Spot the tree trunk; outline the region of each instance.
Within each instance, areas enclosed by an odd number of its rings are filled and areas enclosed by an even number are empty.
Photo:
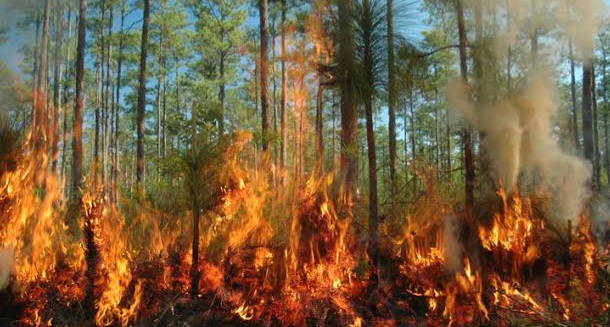
[[[322,84],[321,76],[318,78],[317,93],[316,99],[315,136],[316,154],[318,159],[316,164],[318,167],[317,171],[320,175],[320,176],[324,174],[325,163],[324,156],[324,148],[323,127],[324,91],[324,87]]]
[[[610,111],[608,98],[607,77],[607,57],[604,45],[602,47],[602,87],[604,107],[603,113],[604,133],[604,165],[607,177],[610,182],[610,147],[609,116],[609,111]]]
[[[45,0],[45,5],[43,23],[43,27],[42,46],[40,50],[40,66],[38,71],[37,88],[35,96],[37,97],[36,104],[36,118],[34,126],[35,127],[33,135],[35,139],[33,143],[36,149],[39,150],[45,145],[45,135],[48,128],[47,95],[48,54],[49,44],[49,32],[50,18],[51,0]],[[46,169],[46,167],[41,168]]]
[[[590,57],[584,61],[582,76],[583,80],[582,85],[582,109],[583,131],[583,141],[584,157],[592,164],[594,164],[594,150],[593,127],[592,102],[593,78],[593,59]]]
[[[355,90],[353,80],[353,70],[355,66],[355,46],[353,16],[353,0],[338,0],[338,9],[339,39],[341,42],[338,55],[338,60],[341,96],[341,154],[340,165],[341,177],[339,182],[344,189],[344,194],[342,194],[350,212],[351,212],[351,207],[352,198],[356,190],[358,167],[357,123],[358,115],[355,100]]]
[[[86,39],[87,9],[87,0],[80,0],[78,35],[76,63],[75,107],[74,107],[72,133],[73,138],[72,143],[73,158],[72,163],[72,189],[71,193],[73,198],[73,204],[80,208],[80,204],[82,181],[82,131],[84,100],[84,89],[85,73],[84,66]]]
[[[59,158],[59,112],[61,105],[61,95],[62,71],[63,73],[61,63],[63,23],[63,6],[61,0],[56,0],[55,4],[56,8],[55,16],[55,50],[54,57],[55,61],[54,68],[54,78],[53,101],[53,125],[52,132],[49,137],[52,137],[52,161],[51,168],[53,173],[57,173],[57,165]]]
[[[269,109],[268,86],[268,78],[269,62],[268,53],[269,41],[268,18],[268,5],[267,0],[259,0],[260,26],[260,56],[261,100],[262,137],[262,143],[263,151],[266,155],[269,147],[269,136],[270,116]]]
[[[387,0],[387,34],[388,39],[387,43],[388,59],[388,112],[389,119],[388,121],[389,135],[389,150],[390,176],[391,184],[395,184],[396,174],[396,160],[397,156],[396,141],[396,84],[395,71],[394,48],[394,40],[393,5],[393,0]]]
[[[474,195],[474,180],[475,176],[474,167],[474,159],[473,157],[471,131],[466,126],[463,130],[463,137],[464,159],[466,175],[465,178],[465,211],[467,220],[470,221],[473,219]],[[466,52],[467,39],[464,21],[463,5],[462,0],[455,0],[457,17],[459,41],[459,47],[460,67],[461,77],[464,83],[468,83],[467,55]]]
[[[113,197],[118,204],[119,194],[119,186],[118,186],[120,167],[120,142],[119,138],[120,134],[120,118],[122,77],[123,52],[124,50],[124,29],[127,1],[123,0],[121,7],[121,21],[119,42],[116,83],[116,93],[115,125],[115,150],[114,155],[115,167],[113,177],[113,191],[114,195]]]
[[[64,105],[63,116],[62,147],[61,169],[60,169],[62,176],[66,177],[65,176],[66,158],[67,149],[68,129],[68,113],[69,81],[71,77],[71,50],[72,28],[72,6],[70,3],[68,6],[68,14],[67,18],[68,24],[68,41],[66,49],[65,70],[65,76],[63,94],[63,101]]]
[[[150,0],[144,0],[143,24],[142,31],[140,61],[139,87],[138,91],[137,110],[137,160],[136,177],[137,191],[141,197],[144,192],[144,126],[146,99],[146,65],[148,46],[149,18],[150,18]]]
[[[281,94],[280,117],[280,131],[281,135],[280,158],[280,168],[283,172],[285,168],[286,160],[286,138],[287,134],[286,125],[286,114],[287,92],[287,82],[286,59],[286,12],[287,8],[286,3],[287,0],[281,0],[281,76]],[[283,178],[281,182],[285,182]]]
[[[219,136],[222,136],[224,134],[225,126],[225,104],[226,92],[225,87],[226,89],[225,82],[225,56],[224,50],[220,57],[219,77],[220,79],[219,95],[220,105],[220,114],[218,127],[219,131]]]
[[[112,92],[113,90],[111,80],[111,68],[112,46],[112,34],[114,22],[113,7],[112,1],[108,10],[109,14],[108,35],[108,45],[106,59],[105,98],[103,129],[104,130],[103,137],[104,141],[103,152],[103,164],[102,171],[104,187],[104,193],[109,195],[110,187],[109,165],[110,165],[109,151],[110,141],[110,132],[109,125],[111,113],[111,103],[110,99],[114,99]]]
[[[101,14],[100,23],[98,30],[98,37],[99,51],[96,58],[96,88],[97,92],[96,97],[95,122],[94,150],[93,167],[92,171],[93,177],[93,182],[96,186],[98,184],[99,162],[99,156],[100,138],[101,126],[100,126],[103,107],[104,105],[103,95],[104,63],[104,30],[103,32],[105,10],[104,6],[105,4],[105,0],[100,1],[100,10]]]
[[[199,264],[199,224],[200,214],[198,188],[197,182],[199,177],[197,169],[198,165],[197,130],[197,108],[195,104],[193,104],[191,117],[192,141],[192,164],[191,171],[192,175],[191,180],[192,222],[193,226],[192,245],[192,264],[190,273],[191,277],[191,295],[194,299],[199,292],[199,281],[200,277]]]
[[[593,130],[594,138],[593,136],[594,144],[594,163],[593,167],[594,169],[593,173],[594,185],[598,189],[600,185],[600,176],[601,172],[600,163],[600,154],[601,156],[599,145],[598,115],[598,110],[596,88],[596,83],[595,68],[593,65],[592,74],[592,100],[593,122]]]
[[[39,69],[39,63],[40,41],[40,32],[41,18],[40,13],[36,13],[35,32],[35,42],[34,46],[32,80],[32,97],[31,120],[31,129],[33,133],[36,129],[37,111],[38,91]]]
[[[372,97],[365,101],[367,136],[368,155],[369,177],[369,252],[369,256],[372,261],[372,265],[373,269],[372,274],[372,279],[373,283],[377,282],[379,277],[378,272],[379,257],[378,256],[378,226],[379,222],[378,215],[377,173],[375,137],[373,115],[372,113],[373,107]]]
[[[570,38],[568,47],[569,47],[570,74],[570,87],[571,91],[572,113],[572,123],[574,134],[574,142],[577,152],[580,153],[581,151],[579,131],[577,117],[576,87],[575,66],[573,51],[573,46],[572,41]]]

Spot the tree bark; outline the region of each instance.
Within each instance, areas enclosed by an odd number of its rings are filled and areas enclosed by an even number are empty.
[[[593,65],[592,72],[592,100],[593,122],[593,127],[594,155],[594,162],[593,167],[594,169],[593,174],[594,186],[599,189],[601,176],[600,175],[601,173],[600,164],[600,154],[601,156],[599,145],[598,115],[597,95],[596,82],[595,68]]]
[[[592,106],[593,74],[593,58],[589,58],[584,61],[582,76],[583,80],[582,85],[582,109],[583,131],[583,143],[584,157],[593,165],[595,156],[594,151],[593,121]]]
[[[192,214],[193,233],[192,238],[192,264],[190,273],[191,277],[191,295],[194,299],[199,292],[199,281],[200,277],[199,264],[199,225],[200,213],[198,187],[197,183],[198,179],[198,173],[197,169],[198,165],[197,130],[197,108],[195,104],[193,104],[191,117],[192,141],[192,161],[191,174],[192,172],[191,180]]]
[[[119,194],[119,189],[118,185],[120,168],[120,138],[119,140],[120,132],[120,119],[122,76],[123,53],[124,49],[124,30],[127,0],[123,0],[121,7],[121,17],[118,56],[117,68],[116,85],[116,93],[115,125],[115,146],[114,144],[115,149],[114,156],[115,167],[113,175],[113,191],[114,195],[113,197],[118,204]]]
[[[34,46],[32,80],[32,97],[31,120],[31,129],[33,133],[36,128],[37,113],[38,91],[39,70],[40,36],[40,32],[41,18],[40,13],[36,13],[35,32],[35,42]]]
[[[318,159],[316,164],[318,167],[317,172],[321,175],[323,175],[325,166],[323,128],[323,124],[324,120],[323,116],[324,106],[324,87],[322,84],[321,76],[318,80],[316,100],[315,135],[316,154]]]
[[[472,147],[472,140],[470,128],[466,127],[463,130],[463,145],[464,153],[465,175],[465,211],[467,220],[470,221],[473,219],[474,195],[474,180],[475,176],[474,167],[474,161]],[[467,38],[464,21],[463,5],[462,0],[455,0],[457,17],[459,44],[460,70],[463,83],[468,83],[467,55],[466,52]]]
[[[355,94],[353,70],[355,66],[355,46],[353,16],[353,0],[338,0],[338,9],[339,39],[341,42],[338,55],[338,62],[341,98],[341,130],[340,134],[341,144],[341,151],[340,168],[341,174],[340,183],[344,190],[344,203],[351,207],[352,198],[355,193],[358,173],[358,155],[357,132],[357,124],[358,114],[355,101]]]
[[[603,113],[604,133],[604,167],[607,175],[610,179],[610,147],[609,114],[609,108],[607,80],[607,56],[606,51],[604,46],[602,46],[602,87],[604,107]]]
[[[81,194],[80,189],[82,186],[82,130],[84,102],[84,80],[85,76],[84,63],[86,41],[87,7],[87,0],[80,0],[79,17],[78,38],[76,62],[76,75],[75,98],[75,104],[73,116],[72,137],[73,135],[72,146],[73,153],[72,168],[72,194],[75,205],[80,206],[80,198]]]
[[[144,0],[143,22],[141,43],[140,64],[139,84],[137,106],[137,159],[136,177],[137,191],[141,197],[144,191],[144,126],[146,99],[146,72],[148,45],[149,19],[150,19],[150,0]]]
[[[280,145],[280,166],[281,170],[285,170],[286,158],[286,135],[287,137],[286,121],[287,88],[286,52],[286,12],[287,8],[286,3],[287,0],[281,0],[281,76],[281,96],[280,119],[281,147]]]
[[[390,173],[390,179],[392,184],[395,184],[396,174],[396,160],[397,156],[396,141],[396,83],[395,70],[394,47],[394,34],[393,11],[393,0],[387,0],[387,32],[388,69],[388,114],[389,118],[388,122],[389,134],[389,151]]]
[[[49,42],[49,30],[50,20],[51,0],[45,0],[45,7],[43,17],[43,25],[42,46],[40,50],[40,66],[38,70],[37,89],[35,96],[37,96],[35,114],[36,119],[33,126],[35,127],[33,133],[35,149],[39,150],[46,145],[46,133],[48,129],[48,121],[47,102],[48,98],[47,93],[48,56]]]
[[[261,100],[262,137],[262,142],[263,152],[267,154],[269,146],[269,135],[270,117],[268,91],[268,78],[269,62],[268,53],[269,41],[268,18],[268,5],[267,0],[259,0],[260,32],[260,62],[261,70],[260,68]]]
[[[63,27],[63,6],[61,0],[56,0],[55,5],[56,14],[55,27],[55,49],[54,57],[55,61],[54,68],[54,78],[53,101],[53,125],[50,137],[52,137],[52,161],[51,168],[53,173],[57,173],[57,165],[59,158],[59,149],[58,145],[59,139],[59,111],[61,107],[61,96],[62,70],[61,58],[63,38],[62,39]]]
[[[581,153],[581,148],[577,116],[576,86],[575,65],[573,51],[573,46],[571,38],[568,45],[569,50],[570,72],[570,88],[571,92],[572,112],[571,114],[572,118],[572,123],[574,134],[574,144],[578,153]]]
[[[71,77],[71,50],[72,28],[72,6],[70,3],[68,6],[68,14],[67,18],[68,24],[68,43],[66,49],[65,70],[65,74],[63,94],[63,101],[64,105],[63,116],[62,147],[61,169],[60,169],[62,176],[65,176],[66,158],[67,149],[68,129],[68,113],[69,81]]]
[[[110,187],[109,165],[111,160],[109,156],[110,137],[111,133],[110,128],[111,105],[111,99],[114,99],[112,92],[113,92],[111,77],[112,40],[114,20],[113,10],[115,5],[111,2],[108,10],[109,14],[108,35],[108,44],[106,58],[106,67],[105,90],[105,99],[103,129],[104,130],[103,137],[104,141],[103,152],[103,163],[102,172],[105,194],[109,195]]]

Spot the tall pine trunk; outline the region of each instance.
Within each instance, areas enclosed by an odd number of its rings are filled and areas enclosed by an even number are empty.
[[[73,151],[72,170],[72,195],[71,206],[74,217],[78,217],[80,211],[82,178],[82,130],[84,103],[85,60],[86,32],[87,16],[87,0],[80,0],[79,16],[78,37],[76,61],[76,74],[75,101],[73,123],[72,129],[73,133],[72,147]],[[87,279],[88,281],[86,291],[87,298],[86,302],[86,309],[91,317],[94,310],[93,292],[95,272],[95,260],[89,260],[91,256],[87,255]],[[87,254],[93,254],[89,250]]]
[[[390,176],[391,184],[395,184],[396,174],[396,160],[397,156],[396,141],[396,81],[395,70],[394,47],[394,33],[393,10],[393,0],[387,0],[387,46],[388,56],[387,60],[388,70],[388,118],[389,140],[389,150]]]
[[[51,168],[53,173],[57,173],[57,165],[59,158],[59,112],[61,108],[61,93],[60,95],[62,79],[62,63],[61,58],[63,38],[62,40],[63,26],[63,6],[61,0],[56,0],[55,5],[55,30],[54,77],[53,102],[53,116],[52,130],[50,136],[52,139],[52,161]]]
[[[148,38],[150,14],[150,0],[144,0],[144,4],[143,21],[141,42],[140,63],[139,86],[138,92],[136,120],[137,122],[137,158],[136,177],[137,191],[140,196],[143,195],[144,189],[143,185],[144,181],[144,125],[146,101],[146,75],[148,44]]]
[[[341,146],[340,173],[341,174],[340,183],[344,190],[344,204],[347,204],[351,213],[351,207],[352,197],[355,195],[358,171],[358,159],[357,126],[358,114],[355,99],[355,92],[353,70],[355,66],[355,47],[353,15],[354,7],[353,0],[338,0],[338,11],[339,39],[341,42],[338,55],[338,66],[340,73],[341,111],[341,130],[340,134]]]
[[[287,8],[286,3],[287,0],[281,0],[281,76],[281,94],[280,117],[280,131],[281,135],[280,156],[280,166],[281,170],[285,170],[286,160],[286,139],[287,135],[286,122],[287,88],[286,51],[286,12]]]
[[[467,220],[470,221],[473,219],[474,195],[474,178],[475,178],[471,131],[468,127],[465,127],[462,132],[462,138],[464,155],[465,175],[465,211]],[[468,83],[467,53],[466,52],[467,38],[464,21],[463,3],[462,0],[455,0],[457,17],[459,44],[460,70],[462,80],[464,83]]]
[[[120,160],[120,138],[119,140],[120,132],[120,118],[122,77],[123,54],[124,48],[124,32],[127,0],[123,0],[121,7],[121,17],[119,43],[117,69],[116,84],[116,101],[115,118],[114,122],[115,124],[114,135],[115,140],[114,149],[115,147],[114,157],[115,167],[113,173],[113,191],[114,195],[113,197],[118,204],[119,190],[118,182],[119,184]]]
[[[72,29],[72,6],[70,3],[68,6],[68,13],[67,17],[68,25],[68,40],[66,48],[65,70],[65,74],[63,94],[63,101],[64,105],[63,116],[62,147],[62,151],[61,166],[60,170],[62,175],[65,179],[66,158],[67,154],[68,125],[68,111],[69,85],[69,81],[71,77],[71,51]]]
[[[263,152],[267,154],[269,146],[269,135],[270,117],[268,91],[268,78],[269,62],[268,53],[269,41],[268,18],[268,4],[267,0],[259,0],[260,32],[260,61],[261,107],[262,133],[262,142]]]
[[[324,148],[323,127],[324,117],[323,119],[324,105],[324,85],[323,87],[321,76],[319,76],[318,80],[316,100],[316,106],[315,129],[315,142],[316,154],[318,158],[316,163],[317,167],[317,171],[320,175],[324,174],[325,163],[324,156]]]
[[[51,0],[45,0],[45,4],[43,18],[42,45],[40,51],[40,65],[38,71],[38,76],[35,97],[37,98],[36,102],[34,128],[33,133],[35,149],[40,150],[45,145],[45,135],[48,129],[47,94],[48,55],[49,43],[49,33]],[[46,169],[46,167],[41,168]]]
[[[570,38],[568,46],[569,51],[570,73],[570,81],[571,103],[571,113],[572,123],[574,135],[574,144],[576,148],[579,153],[581,152],[581,147],[577,117],[577,111],[576,88],[575,65],[573,51],[573,44]]]
[[[192,236],[192,263],[190,272],[191,282],[191,296],[194,298],[199,294],[199,281],[200,277],[199,264],[199,225],[200,215],[199,196],[198,173],[199,161],[197,142],[197,106],[193,103],[191,118],[192,142],[192,158],[190,190],[191,191],[193,235]]]
[[[593,119],[592,109],[593,75],[593,59],[590,57],[584,60],[583,66],[582,79],[583,77],[582,86],[582,109],[583,131],[583,153],[585,158],[593,165],[595,156],[594,151]]]

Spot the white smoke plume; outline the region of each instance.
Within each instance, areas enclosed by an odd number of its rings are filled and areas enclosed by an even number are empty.
[[[482,144],[493,163],[495,171],[505,187],[509,188],[515,184],[520,173],[526,173],[536,177],[538,185],[552,195],[551,215],[556,218],[576,219],[582,211],[582,207],[590,195],[591,165],[586,161],[563,150],[553,132],[553,119],[559,105],[555,95],[551,76],[535,66],[528,73],[527,83],[522,89],[496,101],[485,103],[476,103],[472,99],[470,87],[458,80],[448,83],[447,90],[450,108],[462,116],[467,123],[480,131]],[[500,60],[506,56],[507,49],[519,42],[528,42],[533,32],[541,39],[541,48],[558,49],[570,38],[582,60],[589,60],[594,44],[594,36],[606,9],[601,0],[550,0],[546,1],[528,0],[470,0],[469,6],[484,3],[487,9],[505,8],[504,14],[510,13],[510,19],[498,32],[495,38],[496,59]],[[482,86],[480,92],[493,92],[494,96],[479,98],[494,99],[502,90],[486,90]],[[539,55],[546,53],[540,50]]]
[[[519,173],[530,173],[539,177],[541,186],[547,191],[553,194],[552,214],[558,218],[575,219],[581,211],[583,204],[589,196],[591,169],[590,164],[578,157],[564,151],[553,134],[553,116],[557,106],[550,82],[539,74],[534,74],[523,91],[509,98],[501,100],[488,106],[477,106],[470,102],[469,92],[466,86],[458,81],[448,84],[448,97],[453,109],[458,111],[470,125],[474,126],[483,134],[482,143],[493,163],[496,173],[507,189],[516,184]]]

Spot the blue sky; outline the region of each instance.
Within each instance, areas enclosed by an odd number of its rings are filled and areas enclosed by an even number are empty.
[[[27,0],[5,0],[0,2],[0,21],[3,27],[9,27],[10,29],[8,33],[6,42],[0,45],[0,60],[4,61],[8,66],[16,72],[20,73],[19,66],[22,60],[22,56],[19,49],[25,44],[34,42],[34,32],[32,29],[23,31],[15,26],[17,22],[20,18],[17,11],[8,9],[16,4],[23,1],[27,2]],[[417,25],[412,29],[418,34],[427,29],[426,20],[428,14],[420,10],[415,10],[417,17],[412,21]],[[129,20],[126,24],[129,26],[131,23],[140,19],[138,11],[130,15]],[[250,17],[246,24],[258,24],[258,17]],[[610,6],[610,0],[603,0],[603,2]]]

